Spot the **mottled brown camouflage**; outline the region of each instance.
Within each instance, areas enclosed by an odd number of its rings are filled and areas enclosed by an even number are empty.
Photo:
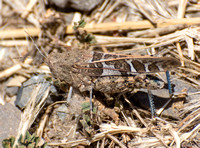
[[[180,62],[174,58],[170,57],[162,57],[140,56],[112,54],[82,50],[75,49],[67,50],[62,53],[55,52],[51,53],[48,57],[48,64],[55,78],[57,78],[76,88],[78,88],[81,92],[85,91],[89,91],[92,89],[108,94],[120,93],[129,91],[129,92],[139,88],[158,89],[164,87],[164,82],[158,79],[156,81],[152,74],[152,73],[161,72],[165,72],[166,70],[170,70],[180,66]]]

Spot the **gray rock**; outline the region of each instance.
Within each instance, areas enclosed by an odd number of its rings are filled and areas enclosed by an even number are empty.
[[[44,75],[39,75],[37,76],[32,76],[28,81],[24,82],[21,88],[19,89],[16,101],[15,100],[15,105],[19,107],[21,109],[23,109],[27,104],[30,99],[32,92],[35,86],[39,83],[41,83],[41,87],[37,96],[37,102],[39,102],[42,97],[44,94],[44,93],[50,85],[51,85],[49,81],[47,81],[44,77]]]
[[[88,12],[95,8],[98,4],[99,4],[104,0],[49,0],[49,3],[52,4],[53,4],[58,7],[64,9],[62,8],[68,9],[66,8],[71,8],[81,11]]]
[[[6,94],[10,97],[15,96],[13,95],[17,95],[18,89],[18,87],[7,87],[6,90]]]
[[[2,140],[9,138],[12,136],[15,137],[17,135],[17,131],[20,121],[21,113],[19,109],[18,109],[13,105],[9,103],[8,103],[4,105],[0,105],[0,143],[2,143]]]
[[[186,96],[186,98],[179,98],[173,99],[170,103],[164,110],[162,113],[162,116],[166,116],[171,118],[178,119],[182,117],[183,112],[186,113],[193,110],[198,107],[198,101],[200,96],[199,94],[195,94],[197,95]],[[187,89],[187,93],[189,94],[192,93],[199,92],[199,89],[196,88],[189,83],[183,80],[179,79],[174,76],[172,76],[172,78],[171,82],[174,87],[173,88],[173,94],[175,95],[182,94],[182,90]],[[160,109],[164,104],[170,100],[169,91],[169,90],[165,88],[163,89],[150,90],[153,96],[155,107],[156,109]],[[149,108],[149,103],[147,90],[145,89],[140,89],[139,91],[131,96],[130,95],[130,100],[135,104],[145,109],[151,110]],[[173,104],[180,101],[184,101],[185,102],[183,108],[172,108]]]

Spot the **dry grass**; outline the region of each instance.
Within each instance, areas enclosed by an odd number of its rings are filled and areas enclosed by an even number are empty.
[[[34,73],[50,73],[44,62],[40,62],[40,65],[36,64],[37,56],[33,56],[32,59],[28,58],[22,62],[21,58],[32,52],[35,47],[32,40],[28,40],[28,36],[34,37],[35,43],[41,50],[47,53],[57,46],[49,46],[61,44],[63,49],[65,45],[71,45],[74,38],[72,26],[74,20],[84,19],[87,23],[84,29],[92,33],[96,38],[97,43],[92,45],[90,50],[99,49],[105,52],[125,54],[146,54],[160,56],[172,56],[180,60],[182,67],[176,69],[172,77],[172,81],[179,80],[184,83],[185,88],[174,94],[174,98],[179,100],[180,98],[187,101],[178,101],[169,107],[178,112],[179,117],[175,120],[167,116],[162,116],[154,121],[151,118],[148,111],[136,108],[127,100],[131,110],[127,110],[120,106],[120,107],[109,110],[97,100],[93,102],[98,106],[97,117],[93,120],[98,123],[98,127],[93,128],[94,132],[91,137],[82,129],[78,128],[79,116],[83,115],[78,106],[73,101],[84,97],[74,91],[74,97],[69,104],[71,106],[67,122],[62,124],[57,119],[54,110],[65,102],[55,103],[45,108],[45,100],[49,94],[49,89],[45,91],[40,103],[36,104],[37,93],[41,87],[39,85],[34,89],[30,98],[32,98],[23,112],[17,138],[22,134],[24,135],[26,130],[37,131],[37,135],[44,138],[48,143],[48,145],[53,147],[64,146],[70,147],[77,146],[85,146],[89,145],[99,147],[113,147],[117,146],[122,147],[200,147],[200,135],[199,131],[200,127],[200,105],[199,101],[200,75],[200,30],[199,26],[200,18],[199,12],[200,2],[195,3],[185,0],[176,1],[172,0],[167,1],[161,0],[106,0],[97,8],[96,8],[88,15],[78,12],[69,12],[74,16],[71,21],[65,24],[60,23],[63,18],[67,14],[54,11],[50,9],[46,10],[44,1],[31,0],[27,3],[22,0],[1,0],[2,12],[0,16],[0,22],[1,26],[0,35],[0,77],[2,89],[0,89],[1,94],[0,99],[1,104],[9,102],[10,98],[5,92],[7,81],[19,75],[24,77],[28,80]],[[49,26],[45,29],[41,27],[47,22],[57,23],[56,20],[59,20],[61,30],[49,35],[53,27]],[[38,118],[39,113],[44,118]],[[59,37],[65,34],[65,38]],[[41,125],[38,127],[32,123]],[[159,114],[163,111],[158,110]],[[196,91],[190,91],[191,88]],[[55,131],[50,133],[51,129]]]

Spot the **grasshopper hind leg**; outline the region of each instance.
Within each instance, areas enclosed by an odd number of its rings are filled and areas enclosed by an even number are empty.
[[[148,88],[148,96],[150,107],[152,118],[155,118],[156,117],[155,106],[154,102],[154,98],[150,90]]]
[[[91,87],[90,92],[90,99],[89,97],[90,101],[90,112],[92,116],[93,107],[92,100],[93,93],[93,89]]]
[[[73,88],[74,87],[70,86],[67,98],[67,102],[69,103],[72,97]]]
[[[168,86],[169,93],[170,95],[170,99],[172,96],[172,89],[170,77],[169,71],[166,71],[166,75]]]
[[[155,109],[154,100],[153,96],[150,90],[148,90],[148,94],[149,102],[151,110],[152,117],[153,119],[156,115]],[[170,101],[167,102],[167,105],[172,99],[172,94],[173,96],[172,91],[172,89],[170,77],[169,71],[166,71],[167,84],[169,92],[170,97]],[[161,111],[159,111],[158,114],[161,114],[159,112]],[[166,107],[166,104],[165,105]]]

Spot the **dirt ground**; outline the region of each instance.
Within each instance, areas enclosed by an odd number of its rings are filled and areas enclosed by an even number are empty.
[[[200,147],[200,27],[200,1],[196,0],[105,0],[65,0],[61,1],[47,0],[43,1],[33,0],[1,0],[0,5],[0,23],[1,27],[0,35],[0,140],[3,147],[14,147],[18,146],[29,147],[120,147]],[[165,73],[167,69],[170,74],[170,86]],[[155,106],[155,116],[152,116],[152,108],[151,103]],[[153,101],[148,102],[152,95]]]

